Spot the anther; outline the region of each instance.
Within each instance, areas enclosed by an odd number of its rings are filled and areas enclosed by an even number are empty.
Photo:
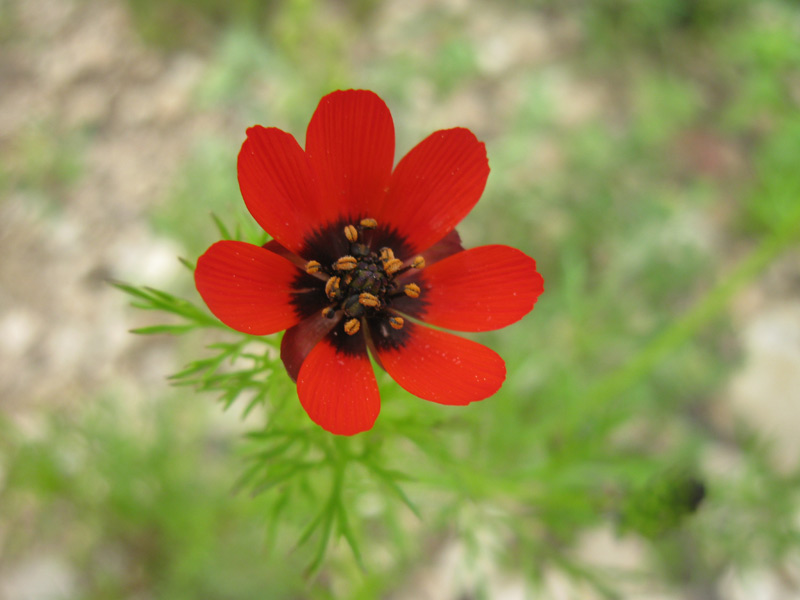
[[[380,306],[380,300],[376,296],[368,292],[364,292],[359,295],[359,303],[365,306],[370,307],[376,307]]]
[[[344,229],[345,236],[351,243],[356,242],[358,238],[357,229],[352,225],[347,225]]]
[[[340,291],[339,285],[340,283],[340,277],[334,276],[328,279],[325,286],[325,293],[329,299],[334,300]]]
[[[420,287],[415,283],[409,283],[404,286],[404,291],[407,296],[411,298],[418,298],[421,292]]]
[[[401,260],[393,258],[384,263],[384,270],[387,275],[391,275],[395,273],[400,270],[403,264]]]
[[[318,273],[321,269],[321,264],[315,260],[311,260],[306,263],[305,269],[308,274]]]
[[[380,257],[381,261],[386,262],[395,259],[394,253],[391,248],[385,247],[380,249]]]
[[[360,226],[365,229],[375,229],[377,226],[377,222],[375,219],[371,218],[365,218],[360,221]]]
[[[323,317],[328,319],[333,318],[335,312],[334,308],[329,306],[329,307],[324,308],[322,311],[322,315]]]
[[[411,264],[412,268],[419,269],[421,269],[425,267],[425,261],[424,259],[420,254],[413,259]]]
[[[353,257],[348,255],[349,256],[344,256],[338,259],[335,264],[335,269],[341,271],[347,271],[355,269],[358,263],[357,259]]]
[[[355,318],[349,320],[344,324],[344,328],[345,332],[349,335],[354,335],[359,331],[360,327],[360,321]]]
[[[402,317],[393,315],[388,317],[389,323],[391,327],[397,330],[402,329],[404,325],[404,320]]]

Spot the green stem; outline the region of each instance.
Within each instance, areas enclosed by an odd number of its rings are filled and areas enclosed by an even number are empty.
[[[656,337],[631,359],[597,384],[590,394],[589,405],[603,404],[626,390],[652,370],[664,356],[684,343],[716,315],[720,314],[735,294],[759,275],[768,264],[775,259],[778,255],[797,241],[800,234],[800,210],[797,210],[782,226],[774,230],[743,260],[699,302],[673,324]]]

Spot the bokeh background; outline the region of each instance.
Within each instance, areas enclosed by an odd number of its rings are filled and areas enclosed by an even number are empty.
[[[800,464],[800,7],[792,0],[574,0],[562,1],[290,0],[1,0],[0,19],[0,598],[7,600],[198,598],[564,599],[601,597],[787,600],[800,597],[798,540]],[[236,405],[224,412],[213,395],[168,386],[167,376],[203,354],[201,337],[134,336],[127,330],[154,322],[108,281],[154,286],[197,301],[190,274],[176,258],[194,259],[219,236],[210,213],[246,220],[236,181],[235,159],[247,126],[258,123],[291,131],[300,139],[319,98],[335,88],[366,87],[384,97],[395,118],[399,157],[432,130],[464,125],[486,142],[492,171],[484,198],[459,229],[467,247],[502,240],[537,258],[547,289],[532,315],[510,329],[478,337],[506,357],[510,376],[501,394],[466,413],[483,427],[460,454],[487,471],[510,465],[507,490],[473,485],[453,504],[413,486],[408,493],[423,504],[423,522],[406,513],[398,528],[410,531],[374,551],[381,559],[365,573],[335,547],[322,571],[308,581],[290,539],[271,555],[264,550],[271,519],[261,498],[231,491],[240,471],[239,440],[262,416]],[[617,500],[673,462],[683,456],[706,484],[708,497],[671,538],[655,535]],[[542,485],[530,505],[516,467]],[[411,402],[385,379],[383,396]],[[484,527],[502,513],[504,527]]]

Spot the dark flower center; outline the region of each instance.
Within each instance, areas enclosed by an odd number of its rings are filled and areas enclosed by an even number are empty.
[[[325,293],[330,304],[321,311],[326,318],[345,317],[344,331],[349,335],[355,335],[361,328],[361,319],[367,317],[384,316],[394,329],[403,329],[404,319],[389,309],[392,298],[405,295],[411,298],[418,298],[422,290],[416,283],[401,284],[396,279],[410,269],[421,269],[426,265],[422,256],[417,256],[407,263],[395,256],[393,250],[387,247],[380,248],[377,252],[372,250],[366,239],[377,226],[375,219],[365,218],[356,225],[347,225],[344,229],[344,234],[349,244],[349,252],[327,266],[314,259],[306,263],[306,273],[326,275]]]

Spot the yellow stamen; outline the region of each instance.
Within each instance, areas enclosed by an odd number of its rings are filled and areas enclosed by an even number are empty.
[[[357,318],[353,318],[346,322],[344,326],[345,332],[349,335],[353,335],[357,333],[360,329],[360,322]]]
[[[375,229],[377,226],[377,222],[375,219],[369,218],[365,218],[360,221],[360,225],[365,229]]]
[[[306,272],[310,274],[316,273],[321,270],[321,264],[315,260],[311,260],[306,263],[305,268]]]
[[[404,318],[394,315],[389,317],[389,322],[391,327],[397,330],[402,329],[404,325]]]
[[[384,270],[387,275],[391,275],[398,271],[402,268],[402,261],[393,257],[392,259],[384,263]]]
[[[333,307],[327,307],[322,310],[322,316],[325,318],[332,318],[333,316],[334,311]]]
[[[418,298],[421,292],[420,287],[415,283],[409,283],[404,286],[404,291],[407,296],[411,298]]]
[[[394,254],[391,248],[385,248],[380,249],[380,257],[381,261],[386,262],[396,259],[395,258]]]
[[[415,257],[412,261],[411,266],[416,269],[421,269],[425,267],[425,262],[424,258],[420,255]]]
[[[365,306],[370,307],[378,307],[380,304],[380,300],[376,296],[368,292],[364,292],[359,295],[359,303]]]
[[[356,228],[352,225],[347,225],[344,229],[345,236],[351,243],[357,241],[358,237]]]
[[[357,265],[357,259],[353,257],[348,255],[340,258],[336,261],[335,266],[336,270],[347,271],[355,269]]]
[[[333,300],[339,291],[340,278],[335,276],[329,278],[325,286],[325,293],[329,299]]]

